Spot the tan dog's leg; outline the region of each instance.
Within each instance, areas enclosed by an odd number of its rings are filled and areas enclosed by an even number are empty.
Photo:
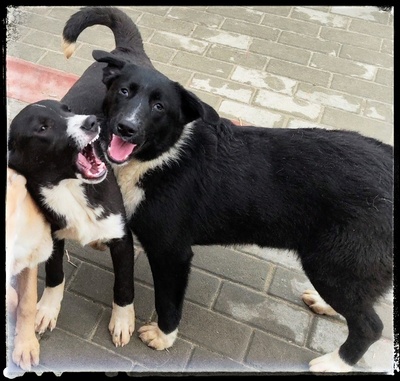
[[[14,344],[14,348],[12,356],[13,362],[26,371],[30,371],[32,365],[38,365],[40,349],[39,342],[35,334],[35,321],[37,297],[37,267],[32,268],[25,268],[18,276],[18,302],[15,333]]]

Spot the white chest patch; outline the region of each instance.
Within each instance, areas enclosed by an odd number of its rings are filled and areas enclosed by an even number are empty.
[[[94,208],[90,206],[85,195],[83,185],[79,180],[73,179],[62,180],[57,186],[50,188],[42,188],[41,193],[47,206],[60,216],[66,219],[66,227],[57,231],[56,236],[60,239],[70,239],[77,240],[82,246],[97,240],[107,241],[114,238],[121,238],[124,234],[124,221],[121,214],[112,214],[104,218],[100,218],[103,212],[103,207]]]
[[[193,127],[191,122],[185,126],[179,139],[176,144],[157,158],[149,161],[143,162],[136,160],[131,160],[122,166],[113,165],[114,172],[121,190],[123,198],[127,219],[131,218],[139,204],[145,199],[145,191],[137,185],[143,175],[150,170],[170,164],[179,159],[182,149],[190,137]]]

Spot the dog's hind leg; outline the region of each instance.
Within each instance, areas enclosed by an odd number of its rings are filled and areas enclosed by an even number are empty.
[[[114,296],[112,313],[108,328],[112,336],[112,340],[116,347],[126,345],[130,340],[130,338],[135,328],[135,314],[133,302],[134,300],[134,282],[133,278],[134,272],[134,252],[133,239],[130,231],[127,231],[124,238],[113,240],[109,242],[115,276],[114,287]]]
[[[54,239],[53,244],[53,251],[51,256],[47,261],[45,265],[46,277],[46,286],[40,300],[37,305],[37,309],[35,323],[36,332],[43,333],[48,327],[51,331],[55,328],[63,297],[65,280],[64,279],[63,264],[64,244],[64,240],[60,240]]]
[[[139,338],[149,346],[157,350],[162,350],[171,347],[175,341],[177,336],[179,323],[181,318],[183,302],[189,276],[191,259],[193,255],[191,247],[175,252],[162,252],[155,253],[150,251],[145,248],[150,264],[153,277],[155,296],[155,305],[158,318],[158,323],[154,322],[141,327],[138,331],[140,335]]]
[[[351,371],[353,366],[358,362],[372,344],[380,338],[383,329],[383,325],[381,320],[374,310],[373,305],[376,299],[376,295],[368,295],[368,286],[365,285],[364,280],[357,279],[353,281],[352,276],[356,279],[354,273],[347,277],[343,276],[337,272],[334,274],[330,274],[330,284],[324,276],[317,275],[313,272],[307,271],[307,266],[303,266],[310,280],[325,302],[346,319],[348,327],[348,336],[344,343],[337,350],[315,359],[310,362],[310,370],[313,372],[347,372]],[[362,298],[363,293],[367,294],[367,298]]]

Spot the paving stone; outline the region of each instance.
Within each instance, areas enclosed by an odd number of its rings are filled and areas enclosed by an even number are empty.
[[[220,62],[206,57],[201,57],[190,54],[185,52],[179,51],[172,60],[172,64],[188,69],[193,70],[195,66],[197,71],[209,74],[224,78],[228,78],[230,73],[232,70],[232,65],[227,63]]]
[[[285,61],[289,61],[300,64],[305,65],[308,63],[311,55],[311,52],[304,49],[301,49],[270,41],[259,39],[254,38],[252,43],[249,48],[250,51],[253,52],[280,59]],[[279,74],[286,75],[283,73],[277,73]]]
[[[193,352],[192,356],[188,365],[185,370],[185,372],[196,372],[195,375],[201,374],[202,375],[208,375],[209,372],[216,373],[216,372],[235,373],[253,372],[256,370],[253,368],[234,361],[217,353],[209,351],[203,348],[196,347]]]
[[[212,29],[199,26],[194,31],[191,36],[194,38],[205,40],[211,43],[215,43],[234,48],[238,49],[247,50],[252,42],[252,37],[236,33]]]
[[[87,298],[103,304],[106,306],[111,306],[113,301],[113,295],[114,277],[113,273],[86,263],[82,263],[70,285],[69,289],[73,292],[75,292]]]
[[[261,329],[267,332],[282,336],[300,345],[304,344],[311,319],[311,315],[304,309],[300,309],[293,305],[282,303],[275,299],[240,286],[235,285],[224,282],[221,290],[214,307],[215,310],[230,316],[234,319]]]
[[[363,103],[363,99],[358,97],[351,96],[347,94],[329,89],[319,86],[312,85],[307,83],[299,83],[294,97],[306,100],[311,102],[336,108],[346,111],[357,113],[360,111]]]
[[[230,18],[242,20],[253,23],[258,24],[262,17],[262,13],[254,9],[249,8],[241,6],[228,6],[230,7],[222,6],[210,6],[207,8],[207,12],[210,13],[218,14],[225,18]]]
[[[362,117],[354,114],[346,113],[340,110],[326,107],[322,119],[322,123],[341,129],[353,130],[361,133],[361,134],[375,138],[389,144],[393,144],[393,128],[391,124],[382,122],[380,121]]]
[[[247,51],[240,50],[233,48],[214,43],[210,45],[210,46],[206,53],[206,56],[212,58],[238,65],[251,68],[260,70],[264,68],[266,64],[267,60],[264,56]]]
[[[385,68],[389,69],[393,69],[394,59],[392,55],[379,52],[368,49],[351,46],[347,45],[343,45],[341,50],[339,56],[344,58],[360,62],[362,62],[376,66]]]
[[[289,95],[293,95],[297,84],[297,81],[291,79],[283,76],[279,76],[271,74],[261,70],[251,69],[239,66],[237,66],[231,76],[232,80],[253,86],[257,88],[264,88],[276,92]]]
[[[363,114],[368,117],[371,118],[376,119],[390,123],[393,123],[393,106],[386,104],[378,102],[368,100],[366,103],[365,108]]]
[[[304,291],[308,289],[314,289],[314,288],[308,278],[304,275],[296,271],[292,271],[281,267],[277,267],[271,284],[268,290],[269,294],[274,296],[279,297],[288,301],[296,304],[302,307],[306,310],[309,310],[304,303],[301,298]]]
[[[182,318],[179,328],[179,334],[182,338],[187,339],[208,349],[219,353],[239,362],[243,359],[251,336],[252,329],[244,324],[239,323],[233,320],[192,303],[185,300],[183,309]]]
[[[318,357],[316,353],[312,351],[287,342],[256,330],[250,346],[249,352],[246,357],[245,363],[251,366],[257,367],[260,371],[267,372],[281,372],[285,373],[300,372],[308,372],[309,370],[308,364],[313,358]]]
[[[206,26],[212,28],[218,28],[221,24],[226,16],[222,16],[218,14],[213,12],[212,7],[207,8],[207,10],[205,13],[201,8],[197,10],[197,7],[171,7],[167,17],[186,21],[193,24],[198,25]]]
[[[171,18],[166,18],[159,16],[155,14],[150,14],[144,13],[138,22],[138,26],[143,26],[157,30],[161,30],[173,33],[177,33],[182,34],[188,37],[192,31],[194,27],[192,22],[183,21]]]
[[[391,88],[367,81],[362,80],[357,78],[350,78],[346,76],[338,75],[334,75],[331,85],[332,89],[339,90],[354,95],[390,104],[394,103],[393,102],[393,91]]]
[[[250,106],[245,104],[233,101],[227,100],[223,100],[218,110],[222,114],[229,118],[236,120],[241,120],[245,126],[247,124],[258,126],[269,127],[282,127],[284,119],[282,115],[278,113],[269,111],[263,108]]]
[[[317,36],[320,28],[319,26],[308,22],[304,22],[300,20],[297,20],[285,17],[276,16],[274,15],[265,14],[262,21],[262,25],[270,26],[274,28],[278,28],[282,30],[288,30],[297,33],[312,36]]]
[[[254,100],[254,104],[270,109],[302,117],[303,118],[314,120],[317,120],[322,111],[322,107],[318,104],[313,103],[303,100],[298,99],[271,91],[263,89],[260,89],[257,93]]]
[[[379,23],[386,24],[389,17],[388,12],[382,12],[375,6],[356,6],[352,7],[346,6],[331,6],[331,13],[339,14],[356,18],[362,19]]]
[[[389,87],[393,87],[394,85],[394,74],[392,70],[389,70],[378,68],[377,74],[375,78],[375,81],[378,83]]]
[[[343,29],[347,29],[346,28],[350,20],[346,17],[329,13],[321,7],[317,7],[320,9],[313,9],[310,7],[297,6],[293,8],[291,14],[291,18],[293,18],[318,24],[321,25]]]
[[[190,83],[190,87],[200,90],[207,91],[214,94],[227,98],[235,100],[246,103],[250,101],[253,93],[253,89],[248,86],[245,86],[231,81],[227,81],[219,78],[213,77],[208,76],[200,74],[195,74]]]
[[[185,296],[187,300],[194,302],[206,307],[210,308],[215,299],[220,286],[221,282],[218,278],[213,276],[208,273],[192,268],[189,279],[189,281]]]
[[[79,296],[65,290],[62,302],[59,316],[57,320],[57,327],[72,333],[84,339],[89,339],[101,316],[103,309],[98,305]]]
[[[352,45],[378,51],[380,47],[381,43],[381,39],[373,36],[363,35],[358,33],[341,30],[334,28],[326,27],[322,27],[319,36],[324,39],[344,44]]]
[[[97,372],[114,371],[130,371],[133,367],[133,361],[110,352],[105,348],[87,341],[56,328],[50,333],[46,332],[41,339],[40,364],[53,372],[88,372],[92,371]],[[68,348],[68,352],[66,352],[65,348]]]
[[[337,57],[330,56],[323,54],[319,54],[317,53],[313,55],[310,63],[310,67],[314,67],[325,71],[329,71],[335,73],[344,74],[348,76],[362,78],[362,79],[371,80],[374,78],[377,70],[376,66],[374,66]]]
[[[241,34],[268,40],[275,41],[277,40],[280,33],[278,29],[268,27],[260,25],[255,25],[250,23],[237,20],[230,19],[226,19],[223,23],[221,27],[222,30],[239,33]]]
[[[192,53],[203,54],[208,46],[207,42],[177,34],[162,31],[155,32],[150,41],[155,44],[176,49],[181,49]],[[152,53],[146,50],[147,54],[153,58]]]
[[[284,76],[298,80],[304,82],[310,83],[314,85],[318,85],[328,87],[331,76],[329,72],[316,69],[280,60],[272,59],[268,62],[267,68],[268,72]]]
[[[300,48],[323,53],[332,56],[336,56],[338,55],[341,44],[334,42],[325,40],[315,37],[311,37],[286,31],[283,31],[280,35],[278,42],[282,44],[288,45]]]
[[[191,263],[196,267],[210,272],[216,275],[224,277],[254,288],[259,290],[263,289],[268,271],[270,266],[266,263],[234,250],[229,249],[218,246],[194,246],[193,248],[194,256]],[[228,262],[230,266],[226,266]]]

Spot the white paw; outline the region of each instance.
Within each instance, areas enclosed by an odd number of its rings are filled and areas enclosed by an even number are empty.
[[[158,327],[157,322],[153,322],[148,325],[142,326],[137,332],[140,333],[139,338],[150,347],[159,350],[163,350],[168,348],[172,346],[177,337],[178,329],[177,329],[172,332],[168,334],[164,334]]]
[[[12,355],[12,359],[15,364],[19,366],[22,370],[27,371],[31,371],[31,366],[35,366],[39,364],[39,359],[40,347],[39,343],[33,331],[32,334],[28,336],[22,337],[24,335],[16,334],[14,341],[14,349]]]
[[[314,313],[321,314],[330,315],[332,316],[337,314],[337,312],[328,304],[323,300],[317,291],[313,290],[307,290],[303,292],[302,299],[309,307]]]
[[[352,370],[352,366],[349,365],[342,360],[339,355],[339,351],[338,349],[333,352],[324,355],[313,360],[309,363],[311,372],[338,372],[340,373],[349,372]]]
[[[36,312],[35,325],[35,330],[40,334],[44,333],[48,329],[53,330],[56,326],[57,319],[59,314],[63,297],[65,278],[62,283],[55,287],[46,287],[40,300],[37,304]]]
[[[118,304],[113,303],[112,315],[110,321],[108,328],[112,336],[112,340],[116,347],[125,345],[130,342],[130,338],[134,331],[135,327],[135,315],[133,303],[123,307],[116,305]]]

